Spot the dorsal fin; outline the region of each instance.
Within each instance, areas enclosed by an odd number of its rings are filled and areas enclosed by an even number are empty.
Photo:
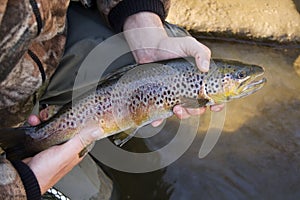
[[[129,65],[121,68],[117,70],[107,74],[100,79],[98,83],[98,86],[103,84],[105,82],[109,80],[111,81],[117,79],[118,79],[125,74],[125,73],[138,66],[138,64],[131,64],[133,65]]]

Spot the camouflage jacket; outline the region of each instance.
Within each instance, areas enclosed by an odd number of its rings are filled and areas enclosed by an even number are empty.
[[[1,0],[0,5],[0,127],[9,127],[18,126],[24,122],[31,111],[34,104],[34,100],[38,98],[41,91],[56,69],[63,54],[66,40],[66,14],[70,1],[64,0],[25,0],[21,3],[17,0]],[[148,11],[157,13],[163,19],[165,18],[169,7],[169,0],[97,0],[96,4],[100,12],[106,20],[108,24],[116,31],[121,31],[126,17],[141,11]],[[10,162],[0,157],[0,177],[10,177],[10,180],[0,180],[0,199],[26,199],[27,188],[31,186],[26,186],[21,176],[22,181],[20,181],[20,174]],[[85,6],[89,6],[92,0],[81,0]]]

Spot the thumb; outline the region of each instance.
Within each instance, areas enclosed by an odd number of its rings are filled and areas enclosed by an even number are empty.
[[[91,143],[104,137],[104,134],[102,129],[97,123],[93,122],[90,122],[85,125],[85,126],[77,135],[81,143],[82,147],[85,147],[91,144]]]
[[[164,48],[164,47],[168,50],[174,52],[174,56],[175,55],[183,57],[188,57],[190,56],[195,58],[195,61],[198,68],[203,72],[207,72],[209,69],[209,65],[211,56],[211,52],[209,48],[204,45],[196,40],[196,39],[190,36],[186,36],[188,37],[178,37],[168,38],[168,40],[164,40],[160,47]]]
[[[191,56],[195,58],[196,64],[200,71],[207,72],[209,69],[209,65],[211,56],[211,52],[209,48],[197,41],[195,38],[191,37],[188,36],[188,37],[183,38],[183,45],[182,47],[187,56]]]

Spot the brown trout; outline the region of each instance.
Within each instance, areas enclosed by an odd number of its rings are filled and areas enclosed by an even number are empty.
[[[256,65],[246,64],[235,61],[216,59],[212,61],[209,72],[200,72],[195,65],[194,60],[190,59],[176,59],[153,63],[128,66],[112,74],[101,81],[95,90],[88,92],[83,96],[66,105],[55,115],[47,121],[35,127],[27,127],[15,129],[15,134],[11,134],[7,137],[6,131],[0,130],[0,146],[8,152],[13,152],[13,146],[24,146],[21,154],[17,157],[24,157],[29,156],[46,149],[53,145],[60,144],[70,139],[81,130],[88,121],[96,121],[104,132],[103,137],[107,137],[124,131],[137,129],[156,120],[169,117],[173,115],[172,108],[176,105],[180,105],[194,108],[227,102],[233,99],[244,97],[253,93],[262,88],[266,81],[265,77],[259,80],[255,79],[263,74],[265,70],[261,67]],[[18,140],[18,143],[12,142]]]

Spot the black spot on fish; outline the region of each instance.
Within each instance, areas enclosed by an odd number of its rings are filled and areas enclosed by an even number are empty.
[[[140,100],[140,98],[137,94],[136,97],[135,95],[136,99]]]

